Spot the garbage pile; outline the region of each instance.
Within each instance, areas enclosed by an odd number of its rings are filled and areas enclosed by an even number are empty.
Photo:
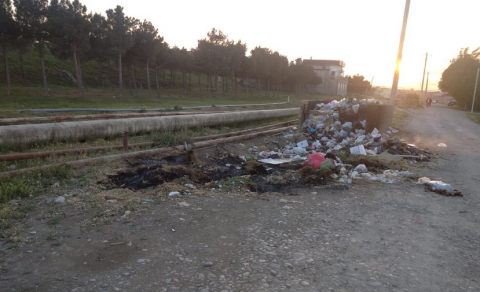
[[[376,128],[369,129],[367,114],[368,106],[379,103],[374,100],[341,99],[343,100],[316,104],[315,109],[310,112],[300,128],[283,134],[286,144],[275,140],[262,145],[246,147],[239,153],[231,153],[224,149],[218,152],[217,157],[206,155],[202,157],[198,156],[192,151],[187,152],[183,159],[172,158],[159,161],[153,165],[148,161],[148,167],[139,167],[135,173],[127,172],[110,177],[110,181],[123,187],[138,188],[151,187],[160,183],[164,186],[170,182],[182,184],[167,190],[168,197],[189,196],[197,187],[202,185],[208,190],[240,190],[245,189],[263,192],[285,190],[289,187],[318,184],[348,187],[354,180],[364,180],[390,183],[407,178],[416,180],[418,176],[408,170],[408,165],[421,161],[429,160],[431,153],[420,149],[412,144],[408,144],[392,136],[399,131],[390,127],[382,133]],[[459,195],[453,191],[439,189],[441,183],[433,182],[426,186],[433,190],[446,195]],[[197,167],[169,165],[173,163],[183,162]]]
[[[399,132],[391,126],[382,134],[375,127],[371,132],[367,132],[367,109],[369,105],[382,104],[373,99],[343,99],[339,101],[335,100],[325,103],[318,103],[306,118],[300,130],[303,135],[304,140],[290,142],[282,150],[272,151],[258,151],[254,148],[249,149],[250,153],[257,156],[260,162],[268,164],[301,163],[303,167],[309,166],[315,169],[324,170],[328,169],[332,170],[330,177],[341,183],[352,183],[352,179],[365,179],[390,183],[401,177],[413,177],[412,172],[386,169],[373,168],[371,172],[364,163],[355,165],[343,162],[338,156],[342,152],[348,155],[357,155],[369,157],[379,157],[391,160],[411,159],[415,161],[422,161],[429,160],[431,153],[418,149],[415,145],[405,143],[391,136]],[[284,138],[295,140],[295,133],[284,134]]]

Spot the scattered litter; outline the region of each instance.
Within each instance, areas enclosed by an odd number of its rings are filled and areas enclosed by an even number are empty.
[[[417,184],[422,184],[429,183],[431,181],[430,178],[426,177],[422,177],[418,179]]]
[[[449,193],[452,194],[453,192],[453,187],[449,184],[447,184],[441,181],[431,181],[425,184],[429,185],[432,189],[433,191],[440,190],[445,190]]]
[[[303,141],[297,143],[297,147],[303,148],[307,148],[308,147],[308,143],[307,140],[303,140]]]
[[[176,191],[173,191],[169,193],[168,196],[170,197],[178,195],[180,195],[180,192]]]
[[[350,148],[350,153],[356,155],[367,155],[366,151],[363,145],[360,145],[356,146]],[[363,135],[362,137],[364,137]]]
[[[184,202],[180,202],[178,205],[182,207],[188,207],[191,205],[188,203]]]
[[[360,164],[356,167],[355,167],[354,171],[361,174],[361,173],[365,173],[369,171],[368,170],[367,168],[364,164]]]
[[[326,160],[320,163],[320,169],[335,169],[336,165],[334,160],[330,158],[327,158]]]
[[[450,184],[445,183],[442,181],[438,181],[432,180],[427,177],[421,177],[420,179],[419,177],[417,184],[423,184],[425,187],[425,191],[428,191],[435,192],[442,195],[449,196],[462,196],[463,198],[463,194],[459,191],[454,189],[453,188]]]
[[[318,169],[320,168],[320,164],[325,161],[325,157],[320,153],[316,153],[308,155],[307,159],[303,164],[302,166],[308,166]]]
[[[294,162],[293,159],[295,158],[279,158],[275,159],[271,158],[266,158],[268,159],[261,159],[257,161],[267,164],[270,164],[275,165],[287,163]],[[303,158],[299,161],[303,161],[307,158]]]
[[[296,155],[296,156],[292,158],[292,162],[298,162],[306,160],[307,159],[298,155]]]

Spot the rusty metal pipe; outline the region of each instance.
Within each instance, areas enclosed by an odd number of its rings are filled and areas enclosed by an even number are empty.
[[[182,151],[187,149],[191,150],[191,149],[208,147],[216,145],[228,143],[255,138],[255,137],[276,134],[293,128],[293,126],[286,127],[259,132],[238,136],[223,138],[221,139],[198,142],[188,145],[180,145],[172,147],[169,147],[139,151],[128,153],[92,158],[48,165],[44,165],[39,167],[29,168],[4,172],[0,172],[0,177],[13,177],[30,172],[68,165],[77,168],[93,164],[98,162],[113,161],[117,160],[149,156],[164,154],[176,150]]]
[[[256,128],[239,131],[221,134],[197,137],[192,138],[193,141],[202,141],[210,139],[216,139],[224,137],[228,137],[232,136],[241,135],[246,133],[250,133],[254,131],[258,131],[265,130],[282,126],[287,126],[293,123],[298,123],[298,120],[290,120],[290,121],[274,124],[266,126],[258,127]]]
[[[0,155],[0,162],[9,161],[26,160],[36,158],[41,158],[53,156],[57,156],[75,154],[81,154],[91,152],[97,152],[111,150],[119,150],[124,149],[124,145],[113,145],[111,146],[89,147],[51,151],[23,153],[15,154]],[[152,146],[156,144],[153,142],[148,142],[146,143],[137,143],[128,145],[129,148],[135,148],[137,147]]]
[[[97,152],[111,150],[121,150],[119,149],[127,150],[129,148],[145,147],[150,146],[154,146],[155,142],[136,143],[128,145],[128,136],[127,141],[123,140],[123,145],[102,146],[96,147],[90,147],[49,151],[12,154],[0,155],[0,162],[10,161],[25,160],[36,158],[41,158],[53,156],[57,156],[75,154],[81,154],[91,152]],[[239,131],[217,135],[204,136],[192,138],[193,141],[200,141],[217,139],[230,136],[236,136],[257,131],[265,130],[270,128],[274,128],[287,125],[291,123],[295,123],[297,120],[292,120],[286,122],[260,127]],[[125,139],[125,136],[122,138]]]

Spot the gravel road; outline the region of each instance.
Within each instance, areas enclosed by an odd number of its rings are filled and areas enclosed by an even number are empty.
[[[412,180],[389,184],[356,181],[346,190],[319,187],[296,189],[288,194],[238,195],[217,193],[209,196],[170,200],[131,212],[129,220],[119,220],[82,232],[75,225],[83,218],[79,215],[71,215],[55,227],[49,226],[33,215],[25,232],[36,230],[37,242],[4,251],[5,263],[0,273],[0,291],[276,291],[480,291],[480,195],[478,190],[480,185],[480,127],[467,119],[462,112],[434,104],[431,108],[411,111],[411,117],[404,122],[405,139],[421,148],[428,148],[439,157],[417,169],[417,175],[442,180],[463,192],[465,197],[448,197],[425,191]],[[47,244],[42,233],[55,232],[57,244]],[[75,213],[72,207],[65,203],[65,214]],[[448,147],[438,147],[442,142]]]

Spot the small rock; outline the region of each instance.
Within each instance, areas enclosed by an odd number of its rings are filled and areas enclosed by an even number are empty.
[[[309,286],[311,284],[307,281],[303,281],[302,280],[301,285],[305,286]]]
[[[124,215],[121,216],[121,218],[126,219],[124,218],[128,218],[131,212],[132,211],[129,210],[125,211]]]
[[[65,203],[65,198],[64,196],[60,196],[58,197],[53,201],[56,203],[62,204]]]
[[[203,267],[211,267],[215,264],[213,262],[207,261],[208,262],[203,262]]]
[[[278,270],[282,267],[278,264],[273,263],[269,265],[270,268],[274,270]]]
[[[189,207],[190,205],[190,204],[185,202],[181,202],[180,201],[179,206],[184,207]]]

